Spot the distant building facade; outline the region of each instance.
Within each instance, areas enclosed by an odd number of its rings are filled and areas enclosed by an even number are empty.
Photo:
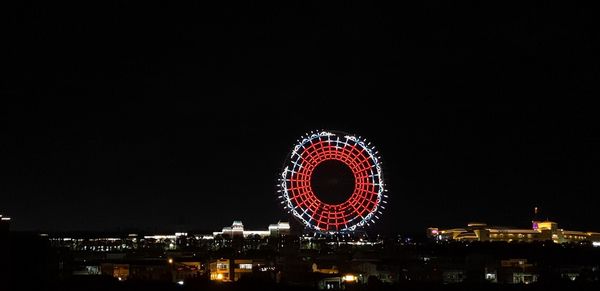
[[[201,249],[214,250],[227,247],[258,249],[272,241],[283,240],[290,234],[290,224],[286,222],[280,222],[269,225],[267,230],[246,230],[241,221],[234,221],[231,227],[225,227],[220,231],[209,234],[193,234],[185,232],[177,232],[173,234],[161,234],[143,235],[133,233],[129,234],[91,233],[74,233],[53,235],[49,234],[40,234],[40,236],[47,237],[53,247],[70,249],[75,251],[106,252],[123,252],[141,249],[160,249],[170,251],[190,249]],[[3,226],[9,224],[2,220]],[[4,227],[8,230],[8,226]]]
[[[596,232],[572,231],[558,228],[558,224],[555,222],[547,221],[533,221],[531,229],[525,229],[489,226],[484,223],[469,223],[466,227],[447,229],[441,229],[433,227],[427,229],[427,234],[430,238],[443,241],[488,241],[523,242],[552,241],[556,243],[590,243],[596,246],[600,246],[600,233]]]
[[[258,236],[262,238],[272,236],[270,237],[289,235],[290,231],[290,224],[287,222],[279,222],[275,224],[271,224],[268,226],[268,230],[246,230],[242,222],[240,221],[234,221],[231,227],[225,227],[219,232],[213,232],[213,236],[221,235],[231,237],[240,237],[247,238],[253,236]]]
[[[264,260],[250,259],[216,259],[210,261],[209,266],[210,276],[210,280],[224,282],[234,282],[239,280],[243,277],[252,275],[256,271],[263,272],[269,269]]]

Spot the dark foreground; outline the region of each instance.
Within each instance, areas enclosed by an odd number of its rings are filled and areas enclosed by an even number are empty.
[[[256,282],[248,281],[233,283],[214,283],[205,281],[189,282],[184,286],[180,286],[176,284],[163,282],[119,282],[109,277],[104,278],[72,278],[68,280],[52,283],[48,285],[39,286],[25,282],[19,286],[13,286],[8,290],[142,290],[146,291],[159,290],[175,290],[179,291],[190,290],[282,290],[288,291],[301,290],[320,290],[316,287],[304,286],[279,285],[266,282]],[[351,285],[345,286],[345,290],[445,290],[449,291],[454,290],[600,290],[600,284],[596,283],[582,283],[561,281],[563,282],[551,282],[523,285],[501,284],[464,283],[454,284],[424,283],[379,284]]]

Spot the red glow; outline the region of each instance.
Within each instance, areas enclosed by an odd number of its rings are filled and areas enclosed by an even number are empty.
[[[311,223],[321,230],[330,231],[336,231],[346,228],[357,220],[362,220],[368,214],[375,210],[378,202],[378,195],[377,188],[372,179],[374,162],[365,150],[357,145],[345,144],[340,146],[330,142],[319,140],[306,147],[300,154],[301,167],[290,176],[290,183],[288,189],[290,198],[293,203],[312,218]],[[355,190],[346,201],[340,204],[328,204],[321,201],[314,193],[311,183],[311,177],[315,168],[321,163],[330,160],[336,160],[345,164],[352,170],[355,180]]]

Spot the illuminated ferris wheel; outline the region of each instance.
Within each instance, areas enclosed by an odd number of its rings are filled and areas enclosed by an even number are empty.
[[[323,131],[309,133],[302,137],[295,146],[288,157],[281,174],[278,183],[281,202],[287,210],[300,220],[307,228],[320,232],[334,233],[339,232],[349,232],[373,223],[378,219],[387,197],[385,193],[383,175],[379,157],[373,146],[362,137],[334,131]]]

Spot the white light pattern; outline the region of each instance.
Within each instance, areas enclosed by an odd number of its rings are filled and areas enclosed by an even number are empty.
[[[369,142],[359,136],[349,135],[344,135],[342,139],[334,133],[323,130],[319,132],[311,132],[305,135],[294,148],[290,155],[290,163],[284,167],[279,180],[280,193],[283,193],[279,197],[285,205],[284,208],[289,210],[292,214],[298,218],[308,227],[320,232],[322,230],[317,226],[311,223],[312,218],[305,210],[301,214],[297,209],[298,207],[294,205],[289,195],[289,191],[287,185],[290,176],[300,169],[302,156],[298,152],[301,148],[304,149],[314,141],[324,138],[329,142],[336,143],[337,146],[357,146],[365,150],[369,157],[374,162],[375,172],[370,177],[373,183],[377,188],[377,199],[374,208],[364,217],[360,216],[349,219],[345,228],[341,228],[339,232],[344,232],[353,231],[366,225],[370,225],[368,222],[374,223],[374,219],[379,219],[374,213],[382,214],[378,208],[386,209],[380,205],[381,202],[386,203],[388,202],[383,200],[389,196],[382,194],[388,190],[385,190],[383,176],[380,159]],[[334,234],[335,231],[328,231]],[[358,220],[355,224],[351,223]]]

